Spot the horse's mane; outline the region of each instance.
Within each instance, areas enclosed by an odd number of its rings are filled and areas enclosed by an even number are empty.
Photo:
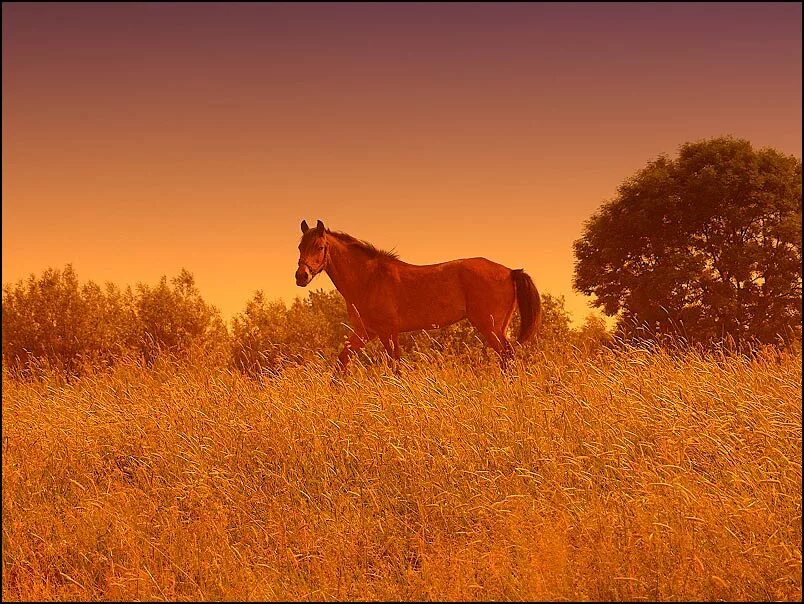
[[[366,241],[358,239],[346,233],[338,231],[332,231],[327,228],[327,233],[332,236],[345,243],[356,246],[373,258],[379,257],[397,260],[399,259],[398,254],[394,251],[383,250],[376,247],[372,244]]]

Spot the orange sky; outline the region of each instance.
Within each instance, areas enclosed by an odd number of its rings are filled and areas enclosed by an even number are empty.
[[[470,256],[484,256],[513,268],[525,267],[541,291],[566,296],[568,308],[578,322],[589,313],[588,299],[572,291],[572,246],[586,220],[623,180],[661,153],[674,155],[682,143],[729,133],[801,157],[801,4],[556,4],[57,4],[3,4],[3,284],[71,262],[81,279],[125,285],[176,275],[182,266],[193,272],[204,297],[230,317],[259,289],[288,301],[305,292],[294,285],[300,222],[304,217],[397,251],[405,261],[423,264]],[[332,288],[323,274],[311,286]]]

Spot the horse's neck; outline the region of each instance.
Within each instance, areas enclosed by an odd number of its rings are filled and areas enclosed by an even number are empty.
[[[335,286],[344,298],[350,302],[356,301],[365,289],[373,268],[374,261],[358,250],[352,249],[346,244],[338,242],[329,246],[329,261],[325,270]]]

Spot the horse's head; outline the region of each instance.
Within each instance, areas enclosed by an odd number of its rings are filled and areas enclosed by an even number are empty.
[[[298,263],[298,268],[295,274],[296,284],[301,287],[307,286],[315,276],[326,268],[328,260],[328,246],[326,230],[322,221],[319,219],[315,228],[310,228],[304,219],[301,224],[301,230],[303,234],[299,246],[300,257]]]

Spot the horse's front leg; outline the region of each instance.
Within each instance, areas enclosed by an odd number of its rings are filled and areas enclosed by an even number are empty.
[[[365,334],[360,334],[356,332],[352,332],[339,355],[336,365],[335,371],[335,375],[346,373],[352,352],[356,351],[364,347],[368,340],[368,336]]]
[[[399,334],[395,332],[396,333],[392,333],[391,338],[393,346],[394,371],[398,376],[400,373],[400,365],[401,351],[399,343]]]
[[[398,333],[390,333],[392,334],[385,335],[380,338],[387,355],[387,361],[395,374],[399,375],[400,372],[399,367],[399,360],[401,355],[401,351],[399,347]]]

